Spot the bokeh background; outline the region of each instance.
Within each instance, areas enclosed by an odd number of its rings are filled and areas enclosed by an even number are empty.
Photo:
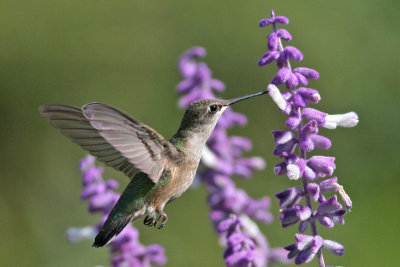
[[[0,1],[0,266],[108,266],[109,254],[107,249],[92,249],[90,241],[72,245],[65,240],[64,231],[71,226],[85,226],[97,222],[98,218],[86,213],[87,205],[79,200],[81,185],[77,163],[86,153],[62,136],[38,115],[38,106],[47,103],[65,103],[79,106],[94,101],[116,105],[170,138],[178,127],[183,112],[177,108],[176,84],[181,80],[177,67],[178,56],[189,47],[200,44],[208,50],[207,62],[217,78],[225,82],[228,88],[220,97],[228,98],[263,90],[276,72],[276,66],[260,68],[256,63],[266,51],[266,35],[271,29],[258,28],[258,21],[269,14],[270,9],[290,18],[291,22],[286,28],[293,34],[292,44],[304,53],[306,59],[299,65],[315,68],[320,72],[320,78],[309,86],[320,90],[322,98],[318,108],[334,114],[355,110],[361,118],[357,128],[320,131],[333,140],[333,148],[323,154],[336,156],[336,174],[352,198],[354,207],[351,213],[345,216],[346,225],[321,230],[324,237],[338,241],[346,246],[346,254],[341,258],[325,254],[329,264],[349,266],[393,266],[397,263],[400,236],[399,189],[399,106],[400,62],[399,1],[358,0],[350,1],[208,1],[162,1],[158,0],[136,1],[72,0],[68,1],[30,0]],[[137,222],[143,244],[159,243],[165,247],[169,266],[223,266],[222,252],[207,216],[206,193],[202,187],[189,191],[165,209],[170,219],[165,230],[151,230]],[[270,130],[284,128],[284,117],[266,97],[235,105],[234,110],[247,114],[250,123],[245,127],[232,130],[232,134],[242,135],[253,139],[254,148],[248,155],[264,156],[269,166],[263,171],[257,172],[251,180],[236,182],[253,197],[272,195],[294,184],[284,178],[274,176],[272,170],[278,159],[272,156],[273,145]],[[276,216],[275,222],[270,226],[259,225],[273,246],[283,246],[293,242],[296,228],[282,229]],[[104,176],[118,179],[124,188],[129,179],[108,168]],[[278,217],[277,201],[273,199],[272,213]]]

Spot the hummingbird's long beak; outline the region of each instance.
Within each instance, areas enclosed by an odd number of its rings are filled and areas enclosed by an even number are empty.
[[[268,90],[260,92],[252,94],[251,94],[236,98],[229,100],[229,103],[226,105],[229,106],[237,102],[250,98],[261,95],[268,93]]]

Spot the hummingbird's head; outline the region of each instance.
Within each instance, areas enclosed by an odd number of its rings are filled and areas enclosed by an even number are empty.
[[[188,106],[185,112],[184,117],[182,121],[181,128],[187,129],[191,129],[195,131],[200,131],[208,133],[211,133],[219,119],[227,107],[242,100],[267,93],[267,91],[257,93],[248,95],[228,100],[205,99],[201,99],[193,102]]]
[[[193,126],[215,126],[216,123],[221,116],[224,111],[229,105],[229,101],[227,100],[204,99],[200,99],[191,103],[187,108],[184,116],[184,120],[189,123]]]

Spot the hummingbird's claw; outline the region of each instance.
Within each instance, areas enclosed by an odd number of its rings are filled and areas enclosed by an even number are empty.
[[[165,213],[159,216],[161,217],[158,218],[162,217],[162,222],[159,226],[158,229],[162,229],[165,225],[168,219],[167,215]],[[157,220],[158,222],[158,219]]]
[[[167,215],[163,212],[162,215],[161,213],[157,219],[154,218],[156,218],[154,214],[148,215],[145,218],[143,224],[150,227],[157,227],[157,225],[161,218],[161,223],[158,227],[158,229],[162,229],[165,225],[168,219]]]
[[[152,217],[146,216],[146,218],[144,220],[144,225],[148,226],[150,226],[148,227],[153,226],[154,222],[154,218],[156,217]]]
[[[161,214],[157,219],[157,221],[156,219],[153,225],[155,228],[157,224],[158,223],[162,216]]]

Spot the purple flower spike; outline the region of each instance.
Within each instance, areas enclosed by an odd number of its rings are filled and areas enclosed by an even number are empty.
[[[94,166],[94,157],[88,156],[80,161],[79,167],[83,173],[82,178],[82,183],[84,187],[81,194],[81,198],[89,202],[89,213],[99,212],[103,215],[101,220],[95,227],[72,228],[68,229],[66,234],[67,238],[70,242],[78,242],[85,239],[94,239],[99,229],[103,224],[112,208],[119,198],[121,196],[113,191],[119,186],[117,181],[112,179],[104,181],[102,177],[103,168]],[[167,260],[162,247],[154,244],[147,247],[143,245],[139,242],[139,235],[137,230],[129,223],[121,233],[117,236],[108,244],[112,255],[111,264],[116,267],[129,266],[150,266],[150,264],[164,265]]]
[[[179,105],[182,107],[186,107],[192,102],[198,99],[203,98],[213,98],[213,90],[217,91],[221,91],[225,89],[225,85],[221,81],[212,78],[212,73],[206,64],[202,63],[197,63],[196,59],[200,57],[204,57],[206,53],[205,49],[201,47],[194,47],[183,54],[179,62],[179,67],[182,75],[185,79],[177,85],[177,92],[188,94],[181,98]]]
[[[227,266],[246,266],[250,265],[255,259],[255,253],[256,245],[254,241],[241,231],[241,229],[244,225],[240,218],[235,216],[231,216],[231,217],[221,222],[218,227],[218,231],[224,235],[227,241],[227,247],[223,255]]]
[[[333,115],[308,107],[313,104],[318,104],[321,100],[321,95],[317,90],[300,86],[308,86],[309,81],[319,79],[319,74],[316,70],[305,67],[292,68],[293,63],[303,60],[303,55],[300,50],[293,46],[284,46],[282,41],[291,41],[292,37],[286,29],[278,29],[279,24],[286,24],[290,21],[285,17],[275,16],[275,12],[271,11],[271,16],[262,20],[260,26],[272,25],[272,31],[268,35],[268,49],[273,50],[264,55],[258,65],[263,66],[275,61],[278,68],[277,72],[268,87],[268,92],[272,99],[282,112],[288,115],[285,126],[291,131],[281,130],[272,132],[276,146],[273,154],[285,160],[275,165],[274,173],[279,176],[287,176],[291,181],[301,180],[303,188],[293,187],[274,195],[279,199],[282,227],[287,227],[298,223],[298,230],[302,233],[310,229],[312,235],[302,235],[296,234],[297,243],[285,247],[289,259],[295,258],[295,263],[299,265],[310,262],[316,255],[320,267],[326,267],[321,247],[338,256],[344,254],[344,247],[335,241],[325,241],[318,235],[317,224],[318,220],[323,226],[332,227],[336,224],[344,224],[344,216],[346,212],[337,200],[337,195],[328,199],[323,195],[328,192],[334,192],[339,195],[348,210],[352,209],[352,201],[336,177],[324,180],[320,179],[327,176],[331,176],[336,168],[333,157],[316,155],[307,159],[307,153],[319,149],[329,149],[332,145],[331,140],[319,134],[319,127],[334,129],[339,126],[344,127],[354,127],[359,123],[358,115],[354,112]],[[277,87],[283,83],[287,90],[283,92]],[[319,204],[318,208],[313,210],[312,199]],[[304,197],[305,206],[299,205]],[[297,156],[296,153],[297,144],[299,148]]]
[[[227,266],[267,266],[274,261],[285,262],[286,255],[282,253],[270,257],[271,252],[268,243],[253,220],[266,224],[272,221],[269,198],[265,197],[257,200],[251,198],[244,190],[238,189],[230,176],[237,175],[243,178],[250,178],[253,172],[265,167],[265,161],[258,157],[243,158],[244,151],[250,150],[252,146],[250,139],[238,136],[228,136],[227,130],[235,126],[247,124],[247,119],[244,115],[228,109],[221,116],[203,151],[201,162],[204,166],[203,170],[198,174],[198,180],[207,187],[208,195],[207,199],[211,210],[209,216],[216,230],[220,233],[222,242],[226,247],[223,257]],[[179,102],[181,107],[185,107],[191,102],[203,98],[218,98],[213,94],[226,88],[221,81],[212,78],[212,72],[204,62],[196,62],[197,57],[192,54],[191,49],[182,56],[181,61],[188,65],[189,71],[181,67],[180,62],[180,68],[184,81],[178,84],[177,90],[182,96]],[[275,86],[269,93],[276,103],[280,103],[283,112],[290,112],[290,107]],[[281,52],[269,51],[259,61],[260,66],[266,65],[279,58]],[[275,23],[275,18],[261,21],[259,25]],[[277,35],[270,37],[270,46],[276,46]]]

